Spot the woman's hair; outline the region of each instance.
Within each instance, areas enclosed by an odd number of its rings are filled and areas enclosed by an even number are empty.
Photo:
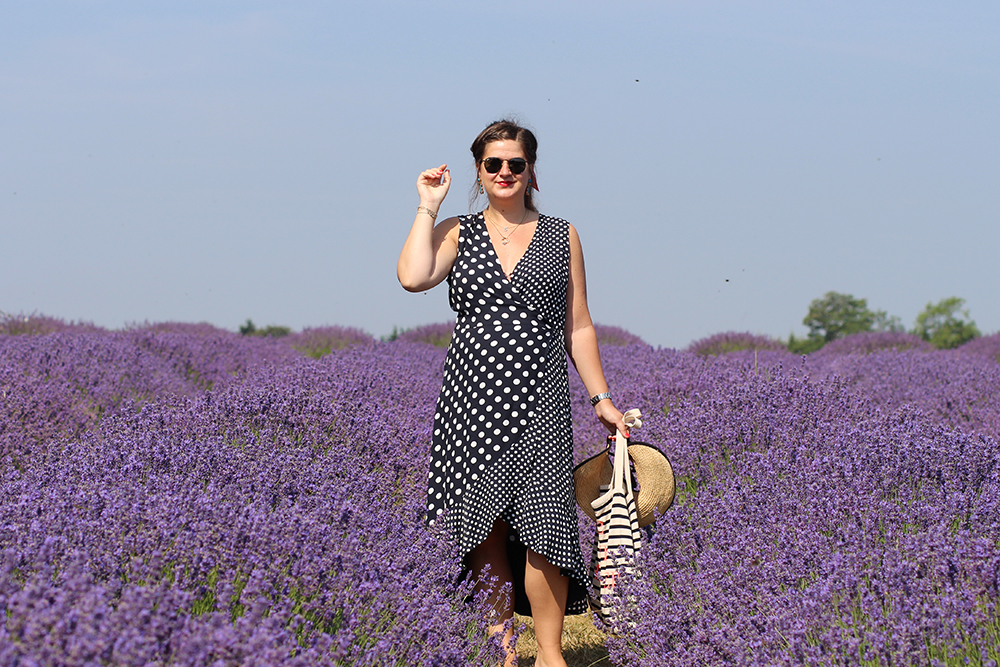
[[[487,145],[492,142],[508,140],[514,140],[519,143],[527,160],[530,179],[534,180],[534,167],[537,156],[537,141],[533,133],[528,129],[519,125],[510,119],[503,119],[490,123],[476,138],[470,148],[475,160],[477,173]],[[532,188],[530,184],[525,190],[524,203],[527,209],[537,212],[532,199]],[[479,194],[479,183],[478,178],[470,195],[470,206],[472,206]]]

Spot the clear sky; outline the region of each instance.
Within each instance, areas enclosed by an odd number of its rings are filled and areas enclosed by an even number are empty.
[[[1000,2],[899,1],[483,2],[472,0],[424,2],[82,1],[5,3],[0,29],[0,311],[41,314],[117,327],[141,321],[205,321],[234,330],[249,317],[257,324],[358,326],[375,335],[451,318],[445,284],[425,294],[408,294],[395,281],[395,263],[417,207],[416,175],[447,161],[455,178],[443,214],[465,214],[474,173],[468,145],[488,121],[516,113],[539,137],[540,210],[573,221],[584,243],[591,311],[596,322],[625,327],[651,343],[673,348],[721,331],[748,331],[780,337],[801,333],[809,302],[831,290],[864,298],[910,325],[927,302],[960,295],[984,334],[1000,330]]]

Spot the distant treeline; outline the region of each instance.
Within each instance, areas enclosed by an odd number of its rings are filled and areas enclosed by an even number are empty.
[[[890,316],[883,310],[872,311],[868,308],[866,299],[831,291],[811,302],[803,324],[810,328],[806,338],[798,338],[791,334],[787,344],[789,351],[807,354],[818,350],[828,343],[852,334],[870,332],[909,333],[939,349],[950,349],[955,348],[981,335],[974,321],[970,318],[968,309],[964,308],[965,300],[954,296],[942,299],[936,303],[929,302],[917,317],[911,330],[907,331],[897,316]]]
[[[912,328],[907,330],[898,317],[889,315],[885,310],[869,310],[866,299],[831,291],[811,302],[803,322],[810,330],[804,338],[790,334],[787,341],[743,332],[725,332],[691,343],[686,350],[702,355],[715,355],[741,350],[786,350],[798,354],[811,354],[832,342],[857,334],[879,334],[878,340],[854,341],[854,347],[907,349],[917,347],[954,349],[980,337],[981,333],[970,316],[964,299],[954,296],[927,305],[916,318]],[[309,328],[294,333],[290,327],[275,324],[259,327],[249,318],[238,328],[240,335],[280,339],[308,356],[320,357],[335,349],[376,340],[361,329],[335,326]],[[68,322],[39,314],[13,315],[0,311],[0,334],[43,334],[63,331],[90,332],[107,331],[102,327],[86,322]],[[448,347],[454,325],[453,321],[406,329],[394,327],[392,333],[381,337],[382,341],[424,342],[441,347]],[[151,324],[147,322],[127,325],[124,330],[177,331],[208,333],[225,331],[207,323],[194,324],[171,322]],[[601,347],[639,344],[646,344],[641,338],[619,327],[595,325]]]
[[[889,315],[885,310],[869,310],[866,299],[831,291],[812,301],[803,322],[810,330],[804,338],[791,334],[786,343],[745,334],[725,333],[693,343],[688,349],[696,352],[711,348],[712,354],[739,349],[773,349],[784,347],[796,354],[807,354],[817,351],[829,343],[853,334],[871,332],[911,335],[939,349],[954,349],[982,335],[964,305],[966,300],[953,296],[928,305],[917,317],[912,328],[907,330],[898,317]],[[382,337],[383,341],[416,339],[444,347],[449,344],[453,323],[443,323],[410,329],[393,328],[392,334]],[[644,342],[620,328],[597,325],[599,342],[616,345]],[[291,332],[290,327],[271,325],[258,329],[249,318],[240,328],[240,334],[273,337],[288,336]],[[708,339],[713,342],[706,347]]]

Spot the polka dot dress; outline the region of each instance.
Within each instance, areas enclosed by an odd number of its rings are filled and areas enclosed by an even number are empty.
[[[440,517],[465,555],[486,538],[498,516],[511,526],[509,549],[515,579],[523,577],[524,548],[530,548],[571,577],[567,614],[586,612],[586,570],[580,550],[572,480],[572,433],[564,340],[569,256],[568,223],[561,219],[540,215],[533,240],[507,280],[489,236],[482,213],[461,217],[458,255],[448,280],[450,305],[459,314],[444,368],[444,379],[436,410],[428,485],[428,520],[433,523]],[[531,613],[524,595],[514,594],[518,613]],[[522,590],[523,582],[517,581],[515,591]]]

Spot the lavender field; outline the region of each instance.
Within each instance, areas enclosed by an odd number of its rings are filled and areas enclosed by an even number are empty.
[[[145,325],[118,332],[54,321],[0,335],[0,665],[483,665],[495,659],[478,606],[445,539],[425,528],[422,519],[430,429],[445,351],[414,332],[387,343],[335,326],[276,339],[233,334],[207,325]],[[933,350],[901,334],[858,334],[802,359],[764,341],[741,346],[739,334],[726,334],[683,351],[653,349],[624,331],[607,329],[602,356],[620,408],[641,408],[644,424],[636,438],[666,450],[678,476],[678,501],[655,525],[641,555],[640,577],[626,582],[630,614],[606,636],[610,660],[617,665],[989,665],[1000,661],[1000,336],[983,337],[953,351]],[[603,438],[579,379],[571,378],[578,461],[598,450]],[[581,513],[581,539],[588,554],[593,527]],[[424,338],[439,341],[443,332],[431,327]]]

